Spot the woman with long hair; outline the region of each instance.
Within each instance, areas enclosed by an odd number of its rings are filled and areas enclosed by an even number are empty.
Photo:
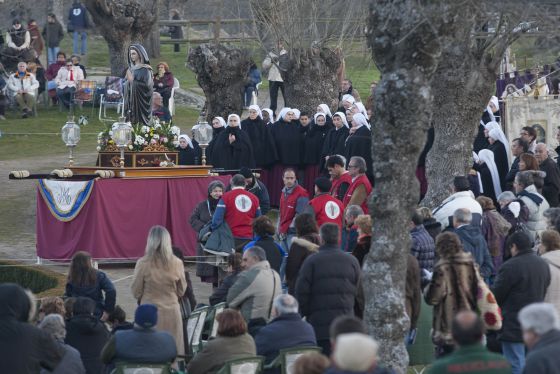
[[[131,288],[133,296],[140,304],[155,304],[158,309],[158,322],[156,328],[161,331],[168,331],[175,339],[178,355],[185,355],[181,314],[179,300],[184,294],[187,287],[183,262],[173,255],[170,233],[163,227],[158,225],[152,227],[149,232],[144,256],[137,261],[134,272],[134,277]]]
[[[93,267],[91,255],[87,252],[83,251],[79,251],[74,254],[70,265],[65,292],[65,297],[87,297],[93,300],[96,305],[94,315],[98,318],[104,320],[107,318],[108,314],[112,312],[115,306],[116,292],[114,285],[104,272],[97,270]]]
[[[288,288],[288,293],[295,296],[295,287],[300,268],[307,257],[317,252],[320,244],[319,230],[315,218],[309,214],[301,214],[296,216],[295,221],[296,236],[292,241],[286,262],[286,269],[285,278]]]

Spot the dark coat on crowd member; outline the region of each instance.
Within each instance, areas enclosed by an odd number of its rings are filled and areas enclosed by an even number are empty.
[[[442,231],[442,225],[434,218],[428,218],[423,220],[423,225],[427,231],[433,239],[435,242],[437,235],[439,235]]]
[[[201,163],[202,152],[200,147],[197,141],[192,138],[193,149],[189,145],[185,148],[178,147],[177,150],[179,152],[178,157],[178,165],[200,165]]]
[[[281,119],[271,126],[272,135],[275,141],[278,154],[278,159],[281,164],[286,165],[299,165],[301,161],[302,157],[301,147],[303,136],[299,122],[295,122],[293,121],[289,123]]]
[[[419,265],[421,269],[425,269],[431,272],[435,261],[435,244],[434,240],[423,225],[418,225],[410,230],[411,238],[411,252],[414,257],[418,260]]]
[[[207,198],[196,206],[190,217],[190,225],[197,234],[206,224],[212,220],[215,207],[210,205]],[[213,277],[214,275],[215,266],[203,262],[205,261],[197,261],[196,270],[196,275],[199,277]],[[204,256],[202,258],[207,255],[204,251],[201,244],[197,242],[197,256]]]
[[[244,247],[244,251],[254,246],[259,246],[264,250],[266,255],[266,259],[269,263],[271,268],[277,272],[280,272],[280,268],[283,261],[285,255],[285,251],[275,242],[273,237],[267,235],[262,237],[256,236],[254,240],[250,242]]]
[[[539,257],[531,248],[527,250],[520,252],[515,256],[503,263],[493,284],[491,289],[502,311],[503,320],[501,333],[499,337],[501,341],[523,343],[520,323],[518,320],[518,314],[521,309],[527,305],[537,302],[543,302],[546,292],[551,280],[550,270],[546,261]]]
[[[320,239],[318,234],[311,234],[301,237],[297,237],[293,239],[288,254],[286,265],[286,282],[288,286],[288,293],[295,296],[295,289],[296,283],[301,266],[307,257],[317,252],[320,244]]]
[[[278,316],[273,319],[265,326],[261,328],[255,337],[255,342],[257,350],[257,354],[265,357],[265,363],[268,364],[274,360],[278,355],[280,350],[283,349],[304,346],[316,346],[317,342],[313,328],[308,322],[302,320],[301,316],[297,313],[288,313]],[[270,370],[265,370],[264,373],[280,373],[280,368]]]
[[[372,147],[371,138],[371,132],[366,126],[362,126],[353,134],[349,135],[346,140],[344,157],[345,156],[348,163],[350,158],[354,156],[359,156],[363,157],[366,162],[368,179],[372,180],[373,175],[372,166],[372,158],[371,151]]]
[[[557,373],[560,366],[560,331],[555,329],[541,335],[539,340],[528,353],[523,373],[530,374],[552,374]]]
[[[228,170],[237,170],[244,166],[251,168],[255,166],[255,160],[252,145],[248,135],[238,127],[233,127],[229,126],[219,134],[217,138],[212,140],[208,149],[210,164],[217,168],[222,168]],[[230,134],[234,135],[237,140],[230,144],[229,139]]]
[[[271,130],[259,116],[254,120],[247,118],[240,122],[242,130],[247,133],[253,147],[253,151],[255,159],[255,163],[257,167],[266,167],[271,165],[278,160],[278,153],[276,148],[276,144],[272,136]]]
[[[540,170],[546,173],[544,180],[544,185],[542,190],[542,194],[548,202],[551,207],[558,207],[559,203],[560,185],[560,171],[556,163],[549,157],[539,165]]]
[[[500,184],[503,191],[505,188],[505,182],[507,174],[509,170],[509,165],[507,153],[505,146],[501,141],[497,140],[487,148],[494,153],[494,161],[496,165],[498,172],[500,180]]]
[[[215,305],[226,301],[228,292],[231,287],[236,281],[240,272],[234,272],[234,273],[227,275],[222,281],[220,285],[216,289],[215,287],[212,294],[209,298],[210,305]]]
[[[111,281],[104,272],[97,270],[96,273],[96,280],[94,285],[90,286],[80,286],[70,283],[66,283],[65,296],[70,297],[87,297],[95,301],[96,305],[94,315],[98,318],[100,318],[104,311],[108,313],[112,312],[115,306],[116,296],[116,289]]]
[[[340,315],[353,315],[361,272],[360,266],[357,259],[341,251],[339,246],[332,246],[322,245],[316,254],[307,258],[304,262],[300,270],[296,285],[296,297],[299,303],[301,313],[314,328],[317,340],[329,340],[329,328],[333,320]]]
[[[66,324],[67,335],[64,342],[77,349],[80,353],[81,358],[88,374],[97,374],[102,372],[103,366],[101,359],[101,351],[109,339],[110,334],[103,323],[93,316],[87,315],[77,315],[68,320]]]
[[[473,151],[478,154],[479,151],[483,149],[487,149],[489,145],[488,139],[486,137],[484,133],[485,127],[481,124],[479,124],[478,129],[478,131],[473,143]],[[488,123],[490,121],[489,117],[488,119]],[[485,111],[484,114],[488,115]]]
[[[352,254],[358,261],[361,269],[362,265],[363,267],[363,262],[366,255],[369,253],[371,245],[371,239],[372,239],[371,235],[364,235],[360,237],[359,236],[357,242],[353,250],[352,249]]]
[[[471,253],[475,262],[479,265],[481,274],[483,278],[487,279],[493,274],[493,262],[489,252],[487,244],[480,227],[470,224],[472,225],[465,225],[455,229],[454,231],[460,238],[465,251]]]
[[[305,135],[304,140],[304,152],[302,162],[305,165],[314,165],[325,164],[322,161],[321,156],[327,133],[333,126],[326,123],[322,127],[315,124],[310,125],[310,128]]]
[[[255,177],[252,179],[257,181],[251,186],[247,186],[246,190],[252,193],[258,198],[262,216],[265,215],[270,211],[270,198],[268,190],[264,183]]]
[[[64,351],[48,334],[27,322],[31,306],[30,299],[19,285],[5,283],[0,286],[0,331],[0,370],[4,373],[38,373],[41,368],[52,370],[57,366],[63,357]]]
[[[506,190],[513,191],[513,183],[516,175],[519,171],[519,161],[520,161],[519,157],[515,157],[514,161],[512,163],[508,172],[506,176],[505,183],[505,187],[504,191]]]
[[[345,154],[345,141],[349,134],[349,130],[346,126],[342,126],[340,129],[332,128],[327,132],[321,153],[322,160],[324,160],[326,156],[331,156],[336,154],[343,155]]]

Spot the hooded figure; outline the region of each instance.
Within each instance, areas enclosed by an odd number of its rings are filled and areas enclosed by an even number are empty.
[[[343,155],[345,151],[345,141],[349,134],[349,126],[344,113],[340,112],[336,112],[333,117],[333,121],[334,127],[329,130],[326,136],[321,153],[321,161],[324,169],[326,161],[326,156],[331,156],[337,154]]]
[[[332,120],[332,114],[330,109],[327,104],[319,104],[317,108],[317,112],[325,114],[326,118],[326,122],[329,127],[332,128],[333,121]]]
[[[131,44],[128,50],[128,69],[126,75],[126,80],[124,90],[124,112],[127,119],[134,125],[139,124],[146,125],[149,123],[151,114],[151,104],[153,89],[153,74],[148,55],[143,46],[139,44]]]
[[[210,164],[217,168],[222,168],[226,170],[237,170],[243,166],[251,167],[255,167],[255,161],[252,144],[250,139],[246,132],[242,131],[241,126],[240,119],[237,114],[229,114],[228,121],[226,129],[219,134],[216,139],[213,139],[208,148]]]
[[[189,136],[185,134],[183,134],[178,137],[179,141],[179,145],[177,149],[179,153],[178,164],[181,165],[199,165],[201,160],[201,150],[197,142],[193,139],[191,140]]]
[[[294,114],[293,109],[289,108],[283,108],[278,115],[277,122],[274,123],[271,128],[273,137],[275,141],[278,154],[279,162],[284,165],[288,165],[292,166],[300,164],[302,157],[301,150],[302,138],[301,125],[292,118]]]
[[[509,166],[511,163],[511,152],[507,152],[511,149],[508,141],[503,132],[500,128],[493,128],[488,132],[489,138],[489,142],[491,143],[488,148],[494,155],[494,161],[498,170],[500,179],[500,184],[502,189],[505,189],[505,183],[507,174],[509,170]]]
[[[265,123],[267,126],[272,124],[273,122],[274,124],[274,114],[271,109],[267,108],[263,108],[261,112],[262,115],[262,112],[266,112],[268,115],[268,122]],[[264,116],[263,119],[264,121]]]
[[[478,155],[479,158],[482,163],[476,165],[475,169],[479,172],[482,185],[481,193],[490,198],[494,201],[497,201],[497,197],[502,193],[499,174],[498,170],[494,161],[494,152],[485,149],[480,151]]]
[[[213,139],[216,139],[219,134],[227,127],[227,123],[225,121],[223,117],[219,116],[213,118],[212,122],[213,134]]]
[[[351,133],[346,140],[345,145],[345,150],[343,154],[347,160],[354,156],[362,156],[366,162],[367,170],[366,174],[371,182],[373,178],[372,162],[371,149],[372,145],[371,140],[371,133],[367,120],[363,114],[358,113],[353,115],[352,125],[353,125]]]
[[[303,157],[302,162],[305,166],[305,173],[304,188],[309,191],[314,191],[314,184],[324,165],[324,161],[321,157],[322,151],[327,134],[333,126],[327,123],[327,114],[319,112],[314,115],[314,120],[306,134],[303,141]]]
[[[241,123],[242,130],[247,133],[253,147],[253,150],[256,167],[266,167],[271,165],[276,161],[278,157],[276,149],[276,145],[272,136],[271,130],[266,125],[262,118],[262,113],[260,107],[257,105],[251,105],[249,108],[249,117],[243,120]]]
[[[50,371],[55,369],[64,355],[64,350],[47,334],[28,322],[34,315],[34,298],[19,285],[10,283],[2,283],[0,287],[0,360],[3,373],[39,373],[41,367]]]

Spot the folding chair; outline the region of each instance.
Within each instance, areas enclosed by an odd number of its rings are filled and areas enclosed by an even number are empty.
[[[106,111],[107,106],[116,106],[117,110],[117,114],[124,112],[124,107],[123,86],[121,77],[110,76],[105,78],[105,93],[100,95],[99,114],[99,121],[112,121],[116,119],[108,117],[107,118]]]
[[[230,360],[226,361],[224,365],[216,374],[257,374],[261,372],[264,360],[264,357],[260,356],[252,356],[254,357],[249,357]]]
[[[193,356],[201,349],[202,335],[203,330],[206,317],[208,313],[209,307],[201,307],[192,312],[189,317],[187,323],[187,330],[189,346],[189,355]]]
[[[116,364],[116,368],[110,374],[170,374],[172,373],[170,364],[159,364],[137,363],[129,363],[121,362]]]
[[[82,108],[84,102],[90,102],[92,106],[92,116],[93,114],[95,97],[96,85],[96,81],[92,80],[82,80],[78,81],[76,91],[74,94],[73,102]]]
[[[413,371],[416,374],[422,374],[433,361],[434,359],[434,346],[432,342],[431,336],[432,320],[433,308],[427,304],[422,300],[420,315],[417,324],[417,328],[416,341],[411,345],[407,346],[407,350],[409,355],[409,369]]]
[[[270,369],[280,367],[282,374],[291,374],[293,371],[293,366],[295,362],[298,358],[304,354],[308,353],[315,352],[321,353],[321,348],[314,346],[302,346],[298,347],[284,349],[281,349],[278,356],[269,364],[265,365],[265,369]]]
[[[175,113],[175,109],[174,96],[176,89],[180,88],[180,84],[177,78],[174,78],[174,83],[169,100],[168,107],[169,110],[172,117]]]
[[[203,347],[211,338],[215,338],[217,336],[218,324],[216,318],[226,307],[226,302],[220,303],[214,306],[209,308],[209,311],[207,315],[204,328],[202,334],[204,340],[202,340]]]

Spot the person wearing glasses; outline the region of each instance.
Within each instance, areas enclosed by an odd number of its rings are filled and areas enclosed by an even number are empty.
[[[71,59],[67,59],[65,66],[60,68],[55,79],[57,86],[56,93],[57,91],[57,96],[64,106],[68,109],[72,103],[73,96],[75,93],[77,86],[77,82],[84,79],[83,71],[80,67],[74,65]]]
[[[356,205],[360,206],[366,215],[368,212],[367,199],[372,191],[372,187],[366,175],[367,168],[365,159],[359,156],[353,156],[348,163],[348,172],[352,178],[352,182],[349,187],[343,200],[344,207],[351,205]]]
[[[536,140],[537,136],[537,132],[534,128],[529,126],[526,126],[521,129],[520,133],[520,137],[524,140],[529,144],[529,153],[535,154],[533,153],[535,153],[537,141]]]

